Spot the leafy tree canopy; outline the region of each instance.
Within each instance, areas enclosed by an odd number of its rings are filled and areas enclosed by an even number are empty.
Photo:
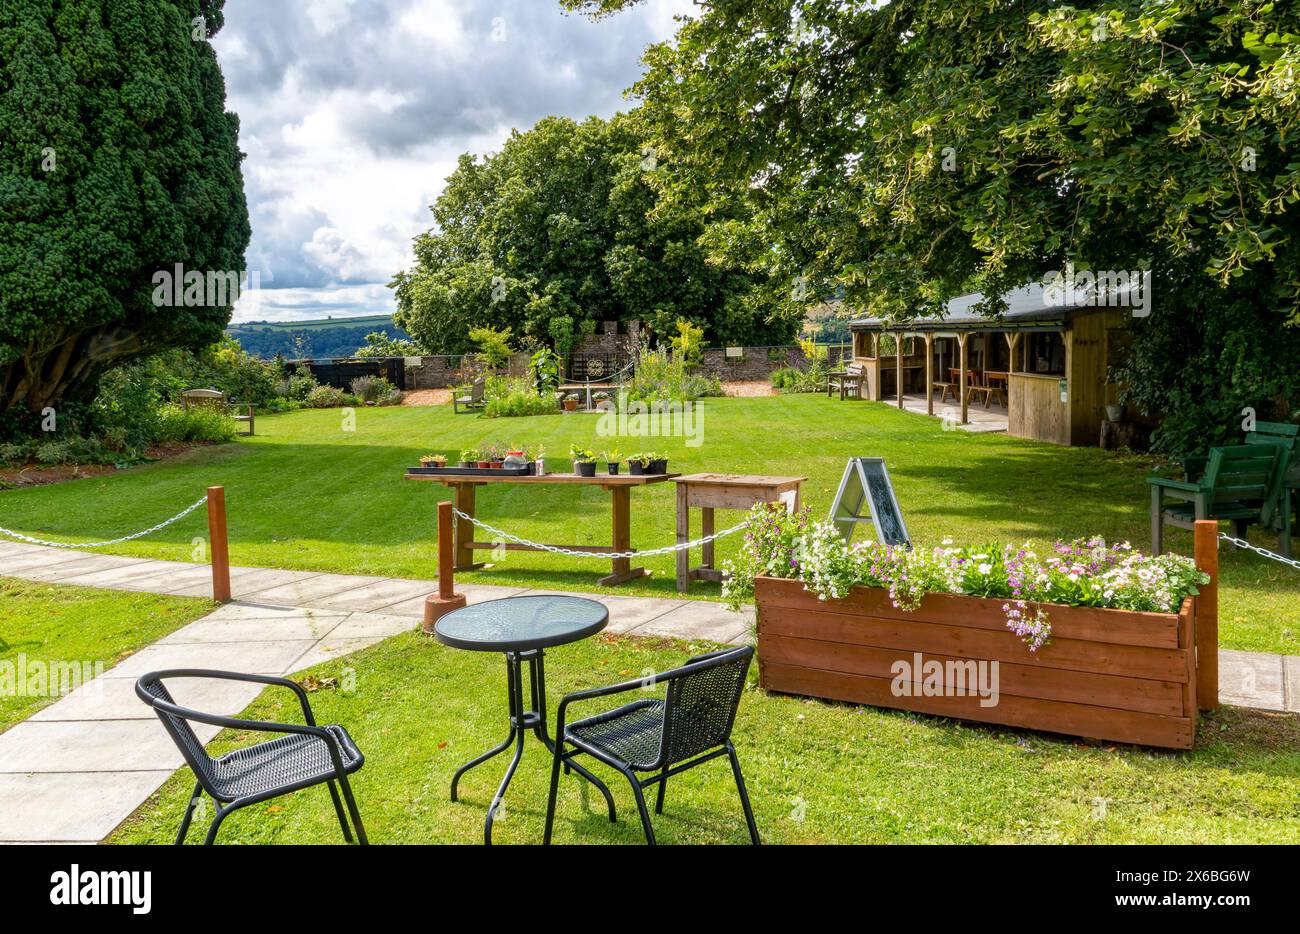
[[[609,121],[545,118],[527,132],[515,132],[499,152],[480,159],[464,154],[432,210],[437,226],[416,240],[416,265],[395,278],[398,323],[431,352],[456,353],[472,349],[471,327],[509,328],[527,344],[567,343],[599,321],[639,319],[661,334],[672,331],[678,317],[695,321],[714,342],[763,343],[789,340],[803,309],[772,301],[763,265],[712,261],[698,240],[705,227],[705,216],[690,198],[665,199],[660,195],[665,169],[655,151],[646,145],[635,115],[621,115]]]
[[[1284,414],[1300,395],[1300,327],[1300,242],[1296,241],[1300,167],[1294,140],[1300,115],[1300,6],[1259,0],[1104,0],[1066,5],[1050,0],[992,3],[982,0],[710,0],[667,42],[647,50],[647,74],[635,88],[648,138],[668,167],[665,199],[699,200],[711,222],[703,238],[715,256],[743,263],[778,255],[787,282],[813,282],[819,295],[837,287],[853,308],[897,319],[940,312],[946,299],[975,289],[989,296],[982,310],[995,314],[1006,291],[1071,263],[1081,270],[1153,270],[1153,317],[1136,323],[1135,363],[1126,370],[1132,402],[1166,418],[1161,441],[1173,448],[1241,437],[1235,411],[1248,404]],[[640,0],[562,0],[598,19]]]
[[[90,397],[99,376],[109,367],[165,348],[206,346],[218,340],[235,296],[224,278],[197,301],[185,301],[182,282],[169,302],[155,303],[159,271],[239,272],[250,233],[242,183],[237,118],[225,110],[225,87],[209,38],[221,28],[223,0],[152,0],[146,3],[69,0],[0,0],[0,420],[12,426],[45,407]]]

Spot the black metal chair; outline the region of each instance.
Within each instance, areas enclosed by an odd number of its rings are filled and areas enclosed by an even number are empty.
[[[204,669],[174,669],[144,674],[136,683],[136,694],[154,710],[196,777],[196,785],[187,806],[175,843],[182,845],[202,792],[206,791],[219,806],[206,836],[205,845],[212,844],[224,819],[235,810],[314,785],[327,784],[346,842],[354,840],[335,783],[341,787],[360,845],[369,843],[347,778],[362,767],[365,759],[343,727],[335,725],[317,726],[304,689],[289,679]],[[247,720],[213,715],[176,705],[163,681],[177,678],[207,678],[248,682],[287,687],[298,696],[306,725]],[[283,734],[277,738],[231,752],[214,760],[189,726],[189,720],[234,729]]]
[[[559,704],[555,748],[545,827],[545,844],[551,842],[561,767],[567,768],[570,760],[584,753],[623,773],[632,787],[648,844],[656,842],[642,790],[658,783],[655,812],[662,815],[667,778],[725,754],[729,757],[752,842],[760,842],[741,769],[730,735],[754,649],[747,646],[694,657],[684,666],[652,677],[569,694]],[[566,725],[567,708],[572,703],[646,688],[659,683],[668,684],[665,699],[640,699],[613,710]],[[658,773],[642,779],[637,773]]]

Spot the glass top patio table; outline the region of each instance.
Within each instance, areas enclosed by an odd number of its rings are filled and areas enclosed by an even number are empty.
[[[608,609],[597,601],[577,597],[538,595],[501,598],[465,607],[441,617],[435,625],[435,639],[448,646],[475,651],[520,652],[566,644],[586,638],[603,630],[608,622]]]

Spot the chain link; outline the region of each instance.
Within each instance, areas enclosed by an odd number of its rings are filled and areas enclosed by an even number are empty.
[[[619,552],[593,552],[534,542],[497,528],[475,517],[469,515],[454,507],[453,512],[460,518],[468,521],[503,540],[525,545],[538,550],[559,554],[578,557],[588,557],[606,559],[636,558],[670,553],[700,546],[732,534],[748,526],[750,521],[746,520],[734,526],[693,541],[646,550]]]
[[[187,516],[207,501],[207,494],[175,516],[145,530],[108,541],[80,543],[67,543],[42,540],[30,537],[0,526],[0,534],[29,543],[55,548],[73,549],[112,546],[143,537],[165,528]]]
[[[1253,552],[1291,567],[1300,571],[1300,560],[1291,559],[1255,545],[1245,540],[1220,532],[1219,539]]]

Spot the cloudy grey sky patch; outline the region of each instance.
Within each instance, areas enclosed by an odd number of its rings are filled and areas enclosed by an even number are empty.
[[[643,47],[675,33],[673,14],[691,12],[691,0],[658,0],[599,23],[562,13],[557,0],[226,0],[224,30],[213,40],[228,87],[228,108],[240,115],[245,184],[253,230],[246,266],[261,273],[262,294],[241,300],[234,320],[278,320],[386,312],[394,309],[387,281],[411,262],[410,239],[433,224],[429,210],[461,153],[497,150],[513,128],[526,129],[545,115],[607,116],[628,106],[622,92],[640,76]]]

